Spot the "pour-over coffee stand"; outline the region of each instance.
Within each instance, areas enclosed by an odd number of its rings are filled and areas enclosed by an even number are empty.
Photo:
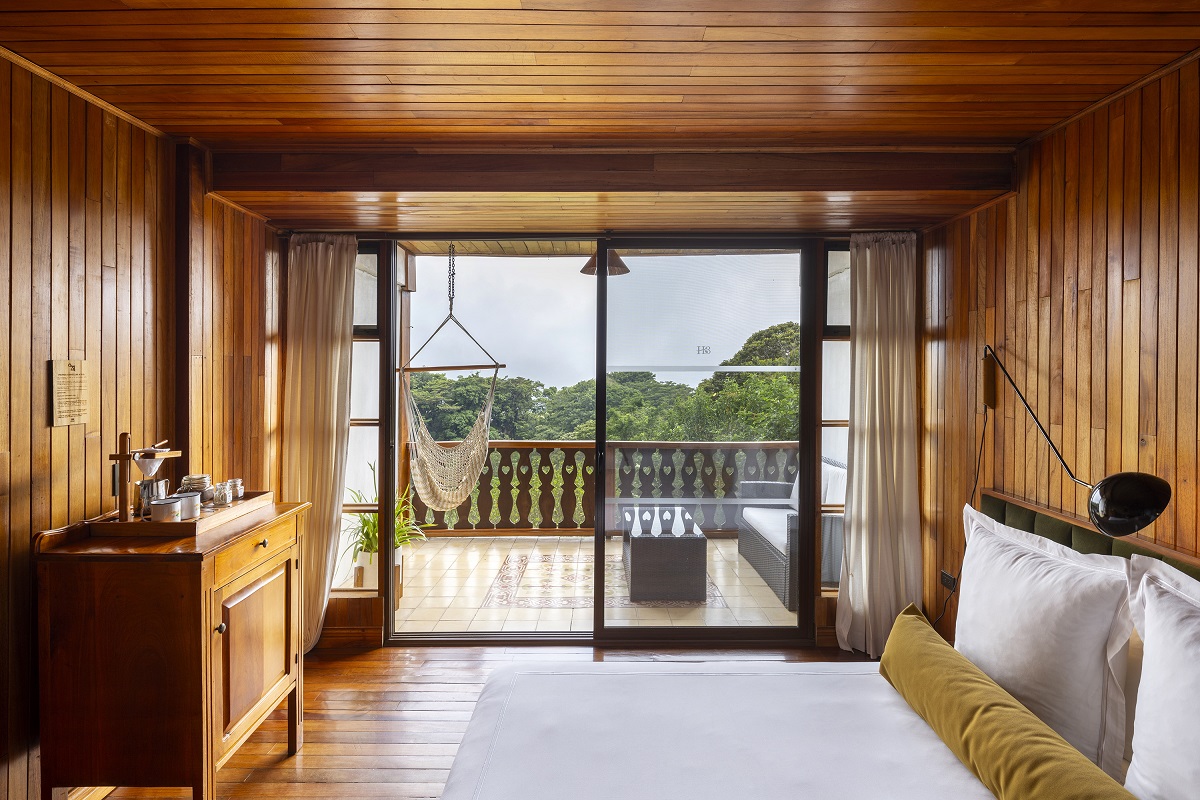
[[[152,477],[161,466],[164,460],[181,456],[183,452],[175,450],[159,451],[151,449],[132,451],[130,446],[131,438],[130,433],[124,432],[118,436],[118,452],[109,456],[109,460],[117,462],[117,486],[119,521],[128,523],[131,519],[130,487],[131,475],[130,463],[135,463],[147,478]]]

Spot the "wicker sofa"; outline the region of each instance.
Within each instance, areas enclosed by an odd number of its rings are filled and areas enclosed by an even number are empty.
[[[796,610],[799,597],[794,555],[799,549],[798,478],[796,482],[745,481],[740,484],[740,498],[744,500],[777,500],[778,503],[745,505],[739,515],[738,552],[759,574],[788,610]],[[842,561],[844,514],[824,513],[821,518],[821,580],[823,585],[836,585],[839,581]],[[844,505],[846,486],[846,465],[823,457],[821,472],[821,491],[820,502],[824,505]]]

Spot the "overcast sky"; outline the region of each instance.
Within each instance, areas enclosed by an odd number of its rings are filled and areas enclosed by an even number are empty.
[[[623,257],[632,272],[609,280],[609,367],[698,367],[696,371],[656,370],[660,379],[692,384],[712,374],[711,367],[732,356],[751,333],[776,323],[799,320],[798,257],[794,254],[760,254],[752,256]],[[565,386],[595,376],[595,278],[578,272],[587,258],[457,257],[455,315],[498,360],[509,365],[502,375],[528,377],[553,386]],[[418,258],[418,291],[412,296],[412,343],[415,350],[447,314],[445,256]],[[450,326],[417,358],[416,364],[477,363],[485,359],[465,336]],[[751,258],[755,269],[746,269]]]

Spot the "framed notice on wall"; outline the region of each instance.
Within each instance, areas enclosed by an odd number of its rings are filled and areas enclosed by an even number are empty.
[[[51,426],[60,426],[87,423],[90,411],[90,398],[86,360],[53,360],[49,362],[51,367],[52,417]]]

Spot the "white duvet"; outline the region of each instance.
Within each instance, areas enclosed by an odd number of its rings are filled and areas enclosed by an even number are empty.
[[[788,664],[784,663],[625,663],[512,665],[498,670],[487,682],[449,776],[442,800],[800,800],[870,799],[905,800],[984,800],[992,796],[869,663]]]

